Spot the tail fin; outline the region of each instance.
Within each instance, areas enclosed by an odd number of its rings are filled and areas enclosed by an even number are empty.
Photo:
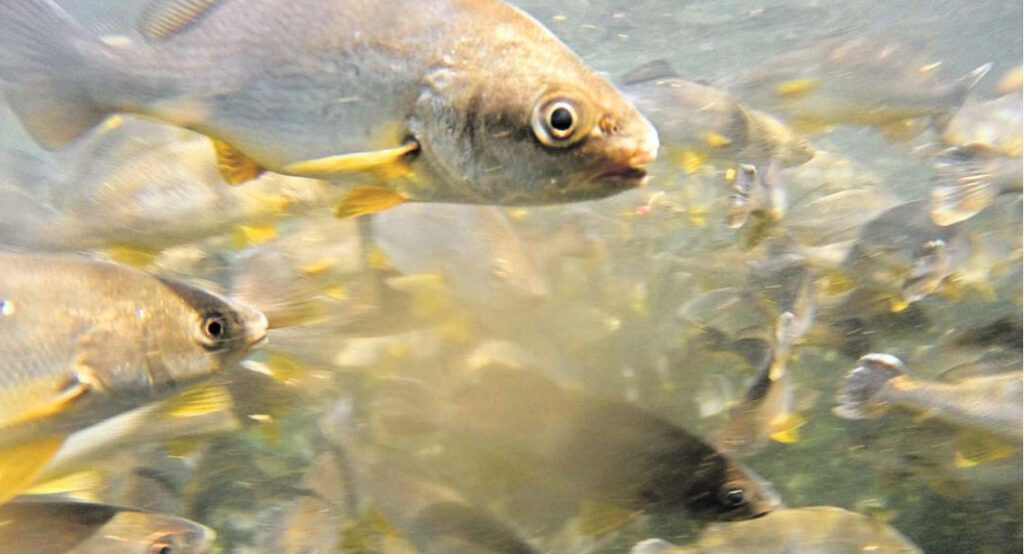
[[[860,359],[857,367],[848,374],[845,381],[836,395],[837,406],[833,409],[833,414],[846,419],[866,419],[872,417],[872,412],[877,402],[876,397],[886,383],[894,378],[907,374],[907,369],[903,362],[894,356],[883,354],[868,354]]]
[[[993,68],[993,63],[986,63],[963,76],[954,83],[954,88],[956,96],[954,97],[955,105],[958,106],[962,105],[969,95],[977,85],[989,72]]]
[[[999,186],[991,180],[994,176],[989,164],[994,155],[988,148],[980,144],[948,149],[938,157],[934,165],[934,174],[931,191],[931,217],[934,223],[940,226],[948,226],[969,219],[981,211],[1001,192]]]
[[[102,43],[79,25],[52,0],[0,0],[0,76],[11,84],[6,93],[9,103],[27,131],[39,144],[51,150],[59,148],[83,134],[103,120],[107,114],[85,95],[74,76],[87,64],[81,48],[91,43],[98,45]]]

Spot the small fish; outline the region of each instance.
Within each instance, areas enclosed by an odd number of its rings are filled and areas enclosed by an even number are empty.
[[[52,251],[97,250],[155,253],[166,248],[233,231],[245,245],[259,241],[259,231],[272,234],[278,221],[294,213],[305,213],[330,201],[332,188],[319,181],[276,175],[264,177],[243,188],[224,187],[205,136],[134,117],[115,117],[71,148],[49,159],[42,155],[6,161],[0,171],[0,242],[17,247]]]
[[[936,225],[949,226],[967,220],[983,210],[999,195],[1021,192],[1024,181],[1021,156],[1007,157],[980,143],[948,149],[938,156],[933,164],[934,172],[931,188],[931,218]]]
[[[907,368],[899,358],[885,354],[869,354],[860,359],[856,368],[848,374],[836,397],[838,405],[834,410],[836,415],[848,419],[862,419],[869,418],[893,409],[902,409],[938,419],[960,427],[970,428],[1019,441],[1022,433],[1022,376],[1019,371],[996,375],[965,378],[951,383],[926,380],[909,376]]]
[[[265,171],[358,184],[337,209],[338,216],[364,215],[408,201],[520,205],[558,203],[606,197],[641,185],[658,149],[657,132],[608,81],[589,68],[547,30],[523,12],[497,0],[467,2],[391,0],[316,1],[159,0],[149,5],[135,27],[139,35],[110,45],[81,26],[51,0],[5,0],[0,3],[0,75],[7,81],[6,98],[30,134],[45,147],[59,148],[116,112],[137,113],[202,133],[213,138],[221,172],[228,182],[241,183]]]
[[[832,38],[777,56],[754,69],[734,91],[741,99],[783,115],[799,130],[820,131],[835,125],[870,125],[880,128],[889,140],[907,140],[927,127],[919,122],[923,118],[943,116],[960,106],[973,88],[991,68],[991,64],[983,65],[955,81],[940,81],[932,70],[936,67],[910,48],[878,36],[863,36],[851,39]]]
[[[623,401],[601,398],[560,386],[535,372],[494,368],[478,371],[476,380],[460,388],[442,407],[441,428],[454,440],[467,442],[475,449],[486,449],[537,466],[537,471],[553,477],[561,487],[583,499],[604,503],[623,509],[656,512],[683,512],[700,521],[732,521],[758,517],[772,510],[779,502],[774,490],[755,475],[688,431]]]
[[[796,317],[790,312],[784,312],[779,318],[776,328],[776,342],[772,349],[768,351],[755,379],[741,402],[730,411],[728,422],[714,443],[725,453],[740,456],[750,455],[764,448],[770,440],[783,443],[793,443],[799,440],[798,431],[805,421],[796,413],[792,396],[792,379],[787,368],[796,331]]]
[[[201,554],[208,553],[215,536],[214,531],[202,525],[180,517],[102,504],[25,497],[0,506],[0,543],[5,554]]]
[[[7,361],[0,372],[0,502],[10,497],[27,484],[57,452],[67,435],[113,416],[163,398],[234,363],[264,339],[267,323],[261,312],[189,285],[113,264],[68,257],[0,252],[0,352]]]
[[[705,163],[716,163],[730,166],[740,161],[760,165],[774,158],[786,167],[802,164],[814,156],[813,146],[782,123],[766,113],[745,109],[727,92],[702,84],[679,78],[667,63],[659,60],[638,67],[621,78],[623,92],[654,124],[668,156],[687,173],[694,173]]]
[[[830,506],[817,506],[776,510],[762,518],[742,522],[714,525],[705,530],[694,543],[678,547],[660,539],[649,539],[637,544],[630,550],[630,554],[737,554],[754,552],[765,554],[920,554],[922,550],[895,528],[861,514]]]
[[[759,172],[755,166],[748,164],[739,164],[734,179],[727,218],[727,225],[734,229],[743,227],[752,216],[769,225],[779,222],[783,218],[786,207],[785,193],[779,181],[777,162],[769,162],[765,171]]]
[[[972,145],[979,145],[1004,156],[1014,158],[1020,158],[1022,154],[1022,135],[1024,135],[1024,123],[1021,118],[1024,113],[1022,93],[1018,91],[990,100],[967,102],[956,112],[942,130],[941,137],[942,142],[951,147],[966,147]]]

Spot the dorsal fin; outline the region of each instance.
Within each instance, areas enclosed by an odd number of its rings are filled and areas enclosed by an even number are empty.
[[[678,75],[667,60],[663,59],[658,59],[646,63],[635,68],[621,76],[620,81],[623,84],[633,84],[660,79],[678,77]]]
[[[155,41],[165,39],[185,29],[209,12],[225,0],[151,0],[144,8],[136,24],[136,30],[146,38]]]

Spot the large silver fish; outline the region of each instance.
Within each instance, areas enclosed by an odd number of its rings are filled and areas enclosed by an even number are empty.
[[[19,492],[57,451],[68,434],[110,417],[161,398],[205,378],[242,357],[252,346],[264,339],[267,321],[261,312],[194,287],[113,264],[74,258],[0,252],[0,359],[4,360],[0,366],[0,502]]]
[[[3,0],[0,4],[0,77],[8,81],[7,98],[29,132],[43,145],[58,148],[115,112],[137,112],[214,137],[223,172],[230,182],[243,182],[268,169],[285,174],[351,180],[356,173],[369,178],[344,201],[339,215],[370,213],[407,200],[497,204],[543,204],[604,197],[642,184],[646,173],[642,166],[655,158],[659,142],[655,130],[607,80],[597,75],[541,25],[522,12],[497,0],[293,0],[159,0],[148,5],[137,27],[142,36],[106,43],[79,26],[51,0]]]
[[[108,505],[70,501],[26,498],[0,506],[0,544],[5,554],[201,554],[208,552],[215,535],[212,529],[180,517]]]

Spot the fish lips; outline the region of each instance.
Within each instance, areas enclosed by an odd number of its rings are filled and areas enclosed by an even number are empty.
[[[645,167],[624,163],[612,163],[600,172],[595,179],[610,185],[615,188],[624,190],[643,186],[646,182],[648,178],[648,173]]]

